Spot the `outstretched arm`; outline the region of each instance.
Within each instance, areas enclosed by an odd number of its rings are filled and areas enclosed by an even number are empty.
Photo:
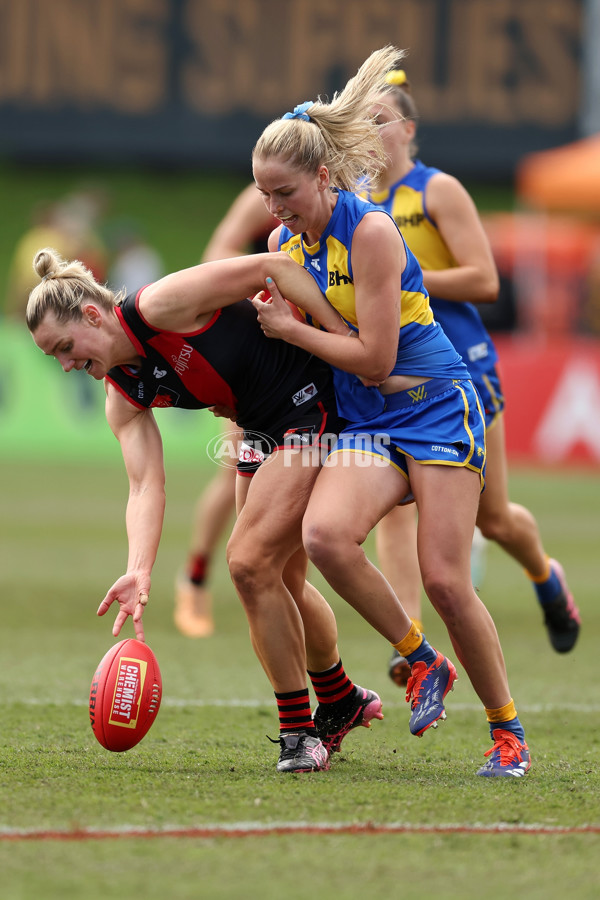
[[[129,550],[126,573],[113,584],[98,608],[98,615],[104,615],[115,600],[120,606],[113,627],[113,635],[117,637],[128,616],[132,615],[136,637],[144,642],[142,616],[151,590],[151,574],[161,537],[165,504],[165,478],[161,436],[151,410],[137,410],[112,385],[107,384],[106,416],[110,426],[119,441],[129,480],[129,495],[126,512],[126,524]]]
[[[250,255],[209,262],[168,275],[144,289],[140,297],[140,310],[148,322],[156,328],[181,332],[190,331],[197,327],[197,320],[224,306],[230,305],[265,289],[267,276],[273,278],[283,295],[296,305],[313,315],[329,332],[346,333],[347,329],[342,319],[322,294],[315,281],[306,271],[283,252]]]

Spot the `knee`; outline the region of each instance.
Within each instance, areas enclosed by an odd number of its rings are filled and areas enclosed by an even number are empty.
[[[440,566],[428,573],[423,573],[422,577],[424,590],[433,606],[444,621],[453,618],[460,602],[461,595],[465,595],[463,589],[462,593],[454,580],[451,573]]]
[[[254,597],[258,597],[262,588],[264,588],[265,570],[264,560],[261,560],[260,555],[256,549],[230,538],[226,553],[227,563],[232,581],[240,597],[245,605],[246,599],[250,600]]]
[[[341,540],[338,532],[330,526],[323,522],[309,522],[304,524],[303,533],[303,541],[306,552],[311,562],[321,571],[329,567],[341,553]]]
[[[510,533],[510,517],[507,510],[506,513],[500,511],[491,513],[483,512],[480,510],[477,520],[477,524],[484,538],[501,544],[507,539]]]

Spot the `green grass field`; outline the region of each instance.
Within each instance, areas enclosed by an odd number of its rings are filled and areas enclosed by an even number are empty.
[[[489,742],[484,715],[464,673],[447,701],[448,721],[419,740],[410,736],[404,695],[386,678],[388,645],[312,574],[337,611],[342,657],[351,677],[381,693],[386,719],[350,735],[328,773],[301,777],[276,775],[277,750],[265,737],[278,734],[271,689],[251,650],[245,617],[230,585],[222,557],[214,566],[217,634],[201,642],[183,638],[172,625],[172,584],[186,553],[193,500],[210,470],[168,465],[168,516],[145,619],[147,640],[160,659],[165,695],[157,721],[142,743],[126,754],[110,754],[97,743],[88,724],[87,698],[96,663],[112,643],[112,617],[96,618],[97,603],[125,566],[124,510],[127,480],[120,466],[11,463],[2,468],[0,685],[0,894],[4,900],[137,897],[154,898],[303,898],[314,895],[347,898],[429,897],[464,898],[595,898],[599,897],[600,785],[598,755],[600,747],[597,642],[600,637],[600,614],[597,603],[600,473],[513,471],[512,496],[536,512],[548,551],[562,560],[583,615],[583,631],[574,653],[559,657],[549,646],[532,593],[517,565],[490,545],[482,594],[494,615],[503,644],[513,693],[533,754],[533,769],[525,780],[496,782],[474,776]],[[450,655],[449,642],[440,621],[425,607],[427,637]]]

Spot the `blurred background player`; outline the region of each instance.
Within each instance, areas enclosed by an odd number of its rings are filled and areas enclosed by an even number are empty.
[[[6,316],[23,322],[29,294],[38,281],[30,263],[39,246],[53,246],[66,257],[77,257],[91,270],[97,280],[103,281],[107,278],[108,251],[101,235],[100,227],[108,199],[101,188],[82,186],[55,201],[41,201],[32,209],[30,226],[17,242],[10,262],[4,309]]]
[[[141,225],[132,218],[122,217],[111,222],[107,232],[107,242],[111,251],[111,261],[108,273],[108,285],[116,292],[124,288],[128,293],[140,286],[153,283],[166,274],[164,261],[158,250],[149,244],[146,239]]]
[[[40,246],[53,246],[67,258],[76,257],[88,267],[98,281],[106,281],[109,262],[109,252],[102,234],[102,224],[111,199],[102,185],[85,183],[76,186],[63,196],[53,201],[42,201],[34,207],[30,220],[30,226],[22,235],[16,245],[10,262],[4,308],[7,318],[20,322],[24,322],[29,293],[38,282],[30,261]],[[92,414],[95,406],[93,388],[83,373],[78,373],[73,381],[80,414]]]
[[[472,198],[457,179],[437,169],[425,166],[416,156],[417,108],[404,70],[396,70],[387,76],[393,92],[382,95],[374,111],[389,162],[365,196],[391,213],[420,264],[434,315],[464,360],[482,398],[486,418],[487,446],[486,485],[480,499],[477,524],[484,538],[496,542],[523,567],[539,601],[552,646],[559,653],[569,652],[576,643],[581,621],[560,564],[548,556],[542,544],[536,519],[528,509],[509,500],[503,409],[504,403],[497,367],[497,352],[474,304],[495,301],[500,284],[491,249]],[[377,527],[377,547],[382,570],[400,597],[409,615],[420,625],[420,580],[418,576],[415,510],[411,507],[396,507]],[[390,677],[401,686],[410,674],[407,663],[396,652],[390,661]]]
[[[214,631],[213,598],[209,583],[210,566],[215,552],[233,518],[235,506],[236,463],[230,466],[219,466],[198,499],[194,510],[188,559],[185,569],[176,577],[174,620],[179,631],[187,637],[197,638],[210,636]],[[236,198],[215,230],[202,256],[203,262],[234,257],[250,252],[264,252],[267,248],[267,238],[278,222],[266,209],[253,181]],[[222,430],[229,443],[240,445],[242,433],[230,419],[222,418]]]

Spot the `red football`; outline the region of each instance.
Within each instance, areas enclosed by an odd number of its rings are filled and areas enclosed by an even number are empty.
[[[135,639],[126,639],[113,646],[100,661],[92,681],[89,700],[89,712],[92,729],[99,743],[110,751],[120,752],[129,750],[140,742],[152,725],[159,710],[162,694],[162,681],[159,667],[155,655],[148,645]]]

